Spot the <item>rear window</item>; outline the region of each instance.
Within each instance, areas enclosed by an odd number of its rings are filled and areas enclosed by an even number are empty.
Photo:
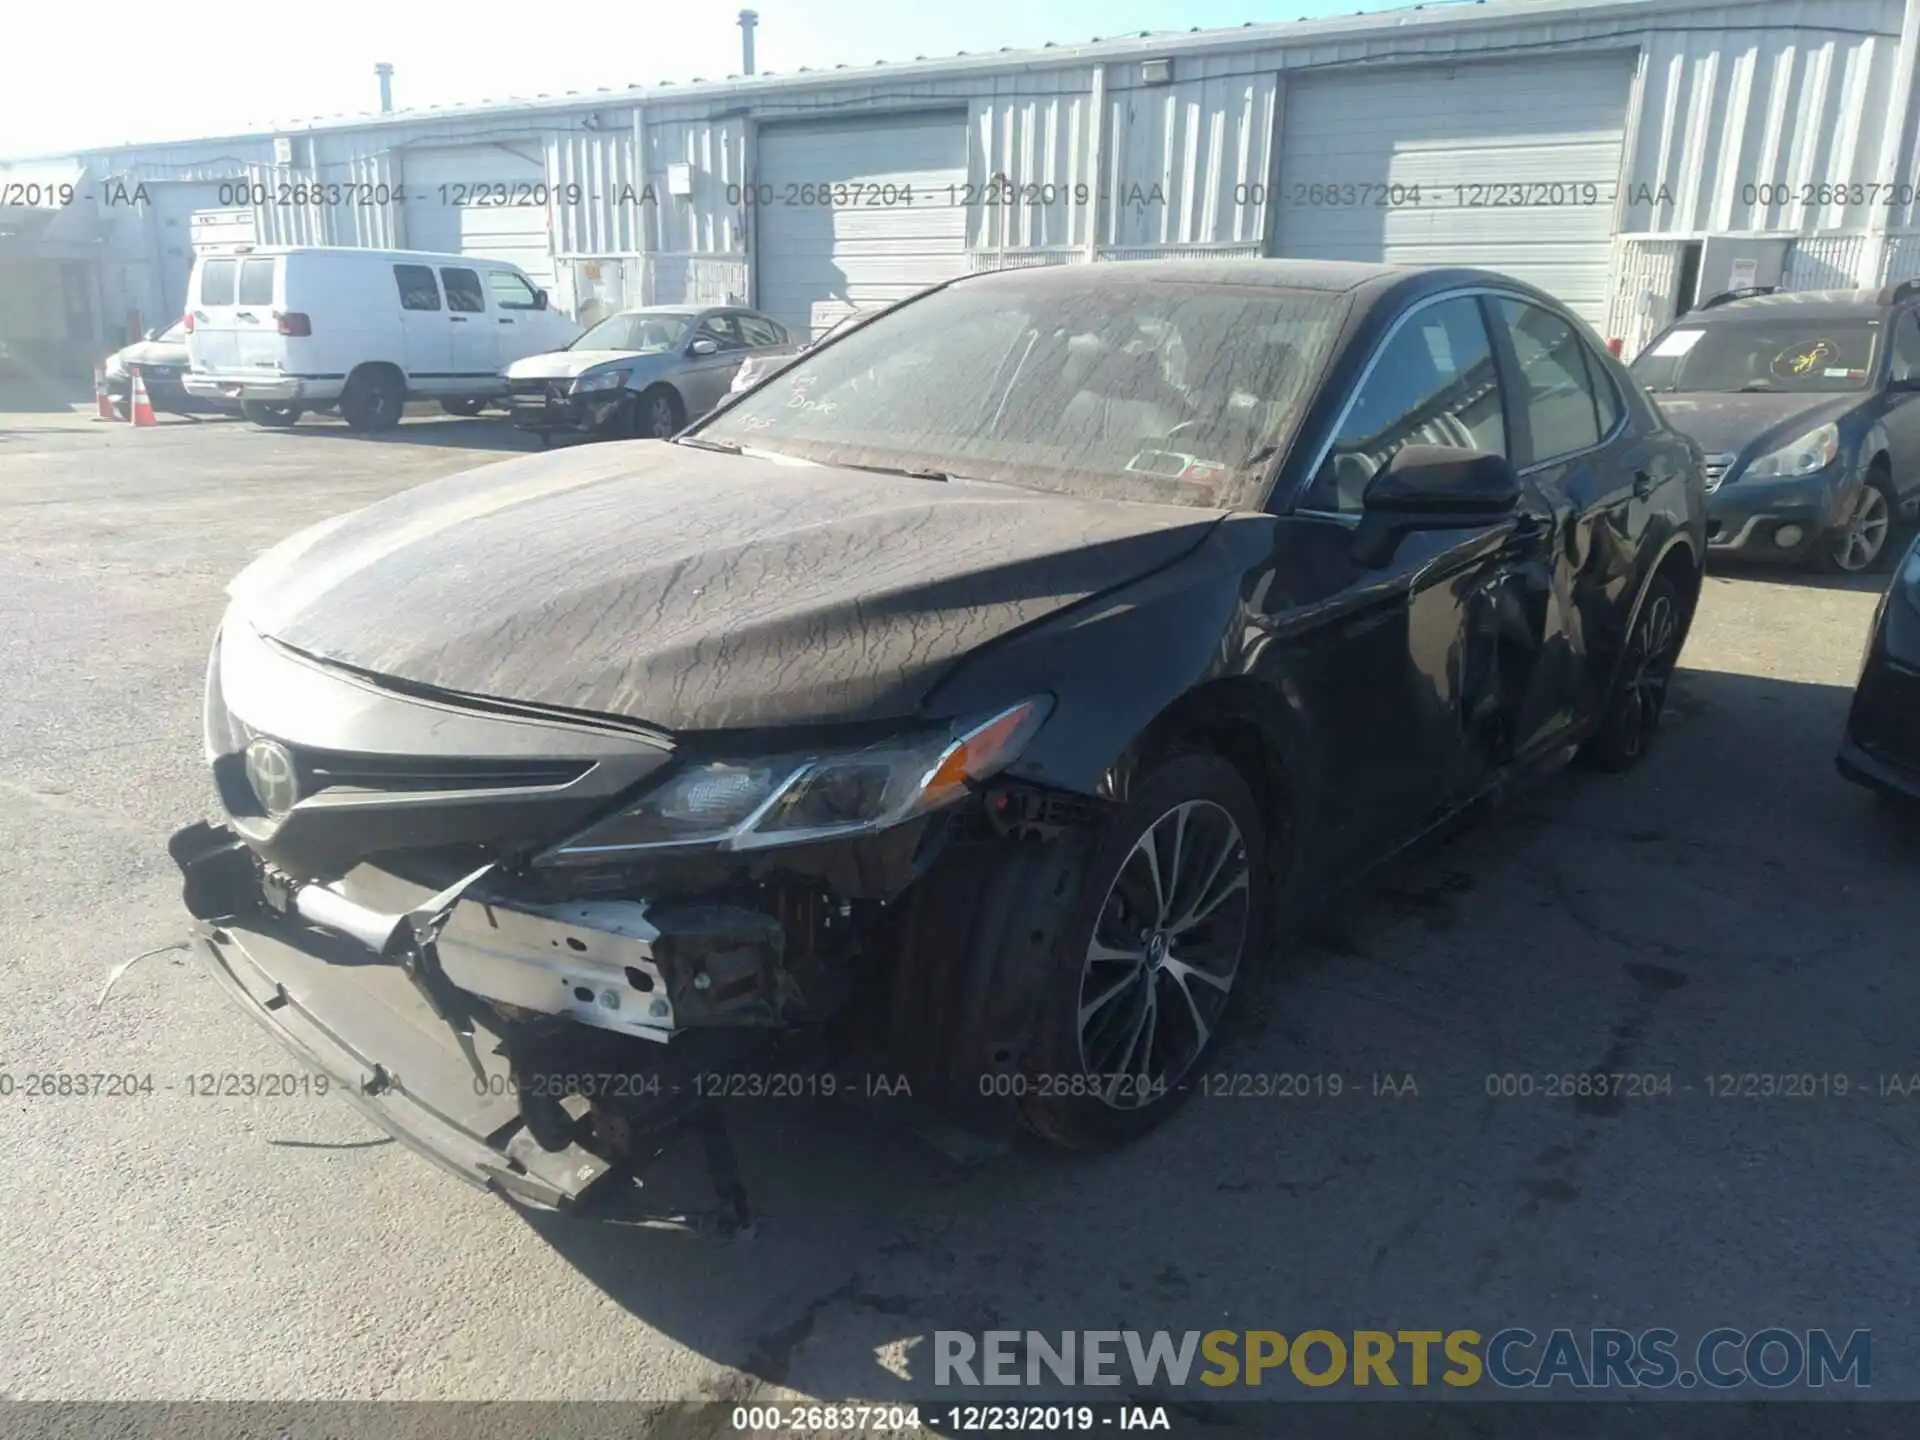
[[[204,262],[200,279],[199,302],[201,306],[224,306],[234,303],[236,263],[231,260],[212,260]]]
[[[244,261],[240,267],[238,287],[238,303],[244,305],[271,305],[273,301],[275,261],[271,258],[257,258]]]

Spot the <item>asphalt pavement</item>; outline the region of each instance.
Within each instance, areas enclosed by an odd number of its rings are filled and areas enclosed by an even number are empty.
[[[736,1143],[763,1221],[755,1238],[735,1244],[520,1214],[410,1156],[335,1097],[203,1098],[193,1077],[297,1069],[177,951],[142,962],[98,1005],[108,968],[185,931],[166,836],[212,807],[197,740],[204,665],[226,582],[252,555],[304,524],[526,446],[497,420],[419,419],[371,440],[324,422],[271,433],[236,422],[172,420],[151,431],[34,415],[0,420],[0,1072],[119,1073],[152,1080],[133,1094],[0,1101],[0,1399],[646,1399],[886,1396],[921,1392],[934,1330],[1672,1327],[1872,1330],[1874,1393],[1920,1399],[1912,1210],[1920,1094],[1885,1093],[1885,1078],[1920,1074],[1920,836],[1835,775],[1831,762],[1876,594],[1870,585],[1755,573],[1710,576],[1666,730],[1647,765],[1623,778],[1568,771],[1337,909],[1286,962],[1215,1072],[1314,1078],[1304,1099],[1267,1080],[1195,1099],[1171,1125],[1121,1154],[1075,1159],[1027,1147],[965,1161],[851,1108],[770,1101],[739,1106]],[[1650,1077],[1646,1096],[1549,1096],[1551,1077],[1596,1070]],[[1720,1076],[1830,1076],[1814,1094],[1722,1096]],[[699,1166],[668,1157],[659,1193],[701,1199]]]

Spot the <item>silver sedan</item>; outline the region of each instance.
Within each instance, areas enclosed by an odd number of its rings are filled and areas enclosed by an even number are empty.
[[[610,438],[667,438],[705,413],[727,394],[736,370],[753,358],[794,354],[799,345],[779,323],[756,311],[736,306],[705,307],[663,306],[621,311],[595,324],[564,349],[518,360],[506,369],[514,425],[546,437],[556,433],[590,434]]]

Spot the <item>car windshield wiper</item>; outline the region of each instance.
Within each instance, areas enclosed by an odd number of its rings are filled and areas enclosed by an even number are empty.
[[[738,443],[703,439],[696,436],[681,436],[672,443],[730,455],[741,455],[744,451]]]
[[[966,481],[969,477],[955,475],[949,472],[930,468],[901,467],[841,462],[839,467],[867,472],[943,482],[950,482],[957,479]]]

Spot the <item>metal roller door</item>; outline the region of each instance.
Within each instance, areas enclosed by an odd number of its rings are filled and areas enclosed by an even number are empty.
[[[1507,272],[1560,298],[1597,326],[1605,318],[1610,245],[1634,57],[1617,53],[1330,73],[1289,80],[1283,131],[1274,248],[1276,255],[1395,263],[1472,265]]]
[[[758,136],[755,229],[757,306],[806,338],[848,312],[903,298],[917,289],[967,272],[965,205],[952,202],[967,180],[967,131],[964,113],[771,126]],[[833,204],[808,203],[828,186]]]
[[[545,200],[547,179],[543,152],[536,142],[523,142],[405,151],[401,163],[407,248],[496,259],[519,265],[539,286],[552,290],[555,274]]]

